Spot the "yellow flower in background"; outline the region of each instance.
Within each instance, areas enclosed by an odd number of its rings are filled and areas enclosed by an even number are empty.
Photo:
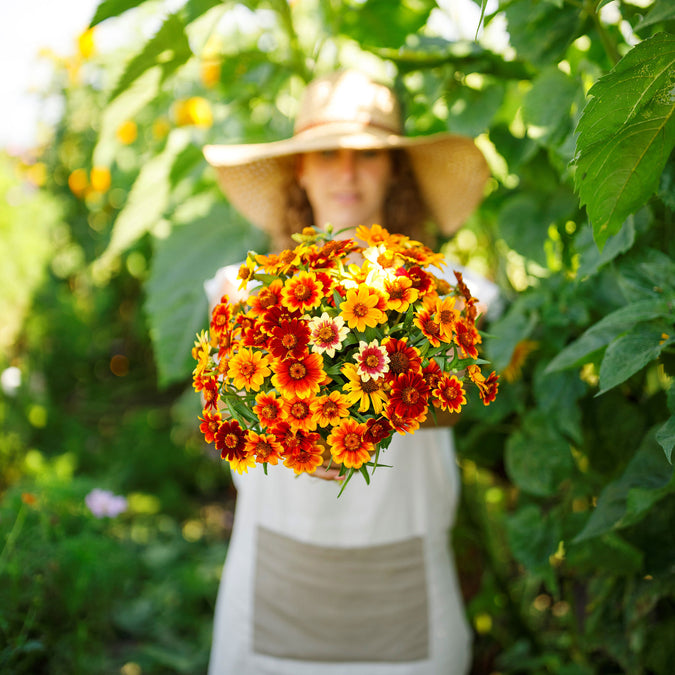
[[[221,73],[221,65],[219,60],[210,58],[202,61],[200,68],[200,78],[203,85],[207,88],[212,88],[219,82]]]
[[[116,133],[117,138],[122,144],[127,145],[131,144],[136,140],[138,133],[137,124],[132,120],[127,120],[118,127]]]
[[[89,185],[89,183],[86,170],[82,168],[77,168],[68,176],[68,185],[72,193],[77,197],[82,197],[86,191]]]
[[[89,28],[79,35],[77,41],[78,51],[81,57],[86,60],[90,58],[94,55],[96,50],[94,38],[94,28]]]
[[[109,169],[106,167],[92,167],[90,174],[90,183],[93,190],[100,193],[104,193],[108,191],[111,185],[111,175]]]
[[[192,125],[207,128],[213,125],[213,117],[211,107],[208,101],[202,97],[195,96],[187,99],[177,101],[174,108],[175,121],[178,126],[188,126]]]

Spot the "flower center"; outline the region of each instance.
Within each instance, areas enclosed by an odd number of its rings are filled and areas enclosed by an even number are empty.
[[[297,284],[293,290],[294,297],[299,301],[304,301],[308,299],[311,295],[312,291],[307,285],[303,284]]]
[[[260,306],[265,309],[266,309],[276,304],[276,295],[268,289],[264,289],[260,291],[258,297]]]
[[[308,406],[302,401],[298,401],[292,405],[290,409],[291,415],[297,419],[303,419],[308,416],[309,410]]]
[[[365,365],[369,368],[377,368],[380,364],[380,359],[377,354],[371,353],[366,356],[365,361]]]
[[[440,331],[438,325],[431,319],[427,319],[424,323],[424,329],[426,333],[433,336],[438,335]]]
[[[364,393],[370,394],[376,392],[380,390],[380,386],[378,382],[372,379],[365,382],[361,380],[361,388]]]
[[[283,336],[281,341],[284,348],[288,349],[292,349],[297,345],[298,341],[295,335],[291,333],[288,333]]]
[[[322,409],[323,415],[330,417],[335,415],[338,411],[338,407],[336,403],[332,400],[328,400],[323,404]]]
[[[356,303],[354,306],[352,311],[354,315],[360,318],[366,316],[368,313],[369,309],[367,305],[363,303]]]
[[[408,387],[403,389],[401,393],[401,397],[406,405],[412,405],[416,404],[419,399],[419,392],[413,387]]]
[[[343,441],[344,446],[348,450],[353,451],[359,448],[361,444],[361,438],[359,434],[352,432],[345,434]]]
[[[239,441],[239,437],[235,434],[230,433],[225,436],[224,441],[224,445],[231,449],[235,449],[237,446]]]
[[[390,367],[393,372],[398,373],[406,372],[408,370],[410,363],[410,359],[404,354],[400,352],[395,352],[390,355]]]
[[[324,325],[317,330],[316,335],[316,341],[324,343],[330,342],[335,339],[335,333],[331,325]]]
[[[256,446],[256,454],[264,458],[268,457],[272,453],[273,449],[270,443],[266,441],[259,441]]]
[[[240,372],[243,377],[249,377],[256,371],[254,364],[250,362],[244,362],[240,367]]]
[[[266,419],[271,420],[275,419],[277,415],[277,410],[275,406],[270,404],[264,406],[261,410],[261,416]]]
[[[454,318],[453,312],[449,310],[444,310],[439,313],[439,319],[442,324],[448,324],[453,322]]]
[[[300,362],[295,362],[290,366],[289,371],[290,377],[296,380],[302,379],[306,375],[307,371],[306,367]]]

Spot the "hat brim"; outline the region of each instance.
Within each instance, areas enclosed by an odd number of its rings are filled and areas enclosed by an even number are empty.
[[[435,222],[444,234],[451,234],[459,228],[480,202],[489,173],[486,160],[471,138],[445,133],[413,137],[401,136],[376,127],[349,123],[332,124],[310,128],[288,139],[266,143],[204,146],[203,151],[207,162],[215,168],[219,185],[233,206],[255,225],[269,232],[278,231],[280,217],[286,207],[286,190],[295,172],[296,156],[305,153],[338,148],[355,149],[403,149],[408,155],[423,198]]]

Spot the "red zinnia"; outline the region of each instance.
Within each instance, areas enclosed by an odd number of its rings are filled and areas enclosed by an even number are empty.
[[[467,403],[463,386],[461,382],[456,376],[445,374],[441,378],[437,386],[433,391],[434,403],[443,410],[447,410],[451,412],[459,413],[462,407]]]
[[[291,358],[276,362],[272,366],[274,373],[272,380],[273,385],[287,398],[299,397],[306,398],[319,392],[321,382],[325,379],[326,375],[323,369],[323,360],[320,355],[312,352],[299,359]]]
[[[407,344],[407,338],[397,339],[389,337],[384,339],[382,343],[386,348],[389,358],[389,371],[387,374],[388,379],[392,379],[400,374],[408,372],[420,372],[421,368],[421,358],[418,350]]]
[[[465,319],[459,319],[455,324],[455,332],[453,336],[453,340],[460,349],[463,355],[474,359],[478,358],[478,352],[475,345],[482,342],[481,336],[473,324]]]
[[[201,420],[200,431],[204,434],[205,442],[210,443],[214,442],[215,435],[222,421],[222,417],[220,413],[216,411],[214,413],[206,409],[202,413],[203,417],[198,418]]]
[[[215,448],[221,451],[221,458],[227,460],[237,472],[247,471],[247,467],[252,465],[254,461],[251,455],[246,449],[246,437],[244,431],[236,420],[226,420],[221,423],[215,435]]]
[[[418,373],[406,373],[397,376],[393,383],[392,389],[387,407],[387,412],[402,417],[416,419],[420,417],[426,413],[429,394],[429,389],[422,375]]]
[[[275,358],[280,359],[284,359],[288,357],[292,357],[297,359],[301,358],[306,351],[310,336],[310,330],[306,322],[295,318],[283,320],[271,330],[271,338],[269,342],[269,349]]]

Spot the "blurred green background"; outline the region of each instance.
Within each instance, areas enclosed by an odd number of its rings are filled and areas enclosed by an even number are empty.
[[[204,673],[218,580],[226,553],[235,496],[227,469],[198,433],[199,398],[191,391],[191,343],[208,318],[202,284],[219,266],[240,260],[249,248],[263,251],[268,243],[228,206],[200,152],[205,143],[272,140],[290,135],[298,95],[311,77],[341,66],[356,66],[393,82],[405,105],[407,132],[414,134],[448,130],[476,137],[493,173],[484,203],[464,229],[442,247],[449,257],[495,280],[504,292],[505,312],[486,326],[485,353],[502,377],[501,392],[493,406],[470,405],[457,431],[464,492],[454,542],[467,609],[475,632],[474,673],[670,674],[675,660],[675,487],[672,460],[675,441],[674,326],[675,8],[666,0],[616,1],[519,0],[485,5],[424,0],[276,0],[224,1],[103,0],[69,56],[48,58],[53,76],[43,95],[60,99],[63,111],[45,139],[28,152],[0,154],[0,672],[20,675]],[[97,488],[125,499],[124,510],[106,515],[84,500]],[[126,37],[116,48],[99,49],[97,35],[113,25]]]

